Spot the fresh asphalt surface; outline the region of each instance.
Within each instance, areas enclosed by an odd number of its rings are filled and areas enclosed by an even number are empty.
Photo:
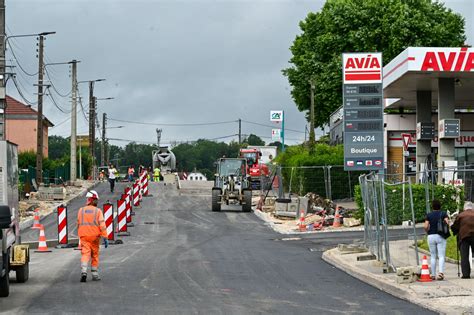
[[[361,233],[339,233],[308,235],[299,240],[282,240],[287,237],[273,232],[251,213],[243,213],[236,211],[210,212],[210,197],[190,195],[181,195],[172,187],[152,183],[150,189],[153,197],[145,198],[141,209],[136,209],[135,227],[130,228],[131,236],[122,238],[125,244],[110,246],[101,253],[101,282],[80,283],[80,253],[71,249],[56,249],[51,253],[33,253],[30,268],[30,280],[24,284],[12,283],[10,297],[0,300],[0,311],[14,314],[35,313],[61,314],[65,313],[140,314],[315,314],[345,313],[362,314],[426,314],[430,312],[407,302],[393,297],[353,278],[321,260],[322,251],[341,242],[348,242],[361,237]],[[101,184],[97,189],[99,193],[107,191],[106,184]],[[69,215],[74,217],[75,211],[70,211]]]

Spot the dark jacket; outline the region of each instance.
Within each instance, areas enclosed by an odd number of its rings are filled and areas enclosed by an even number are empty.
[[[458,235],[458,239],[461,240],[471,236],[474,236],[474,210],[465,210],[458,215],[455,221],[451,227],[452,230],[455,235]]]

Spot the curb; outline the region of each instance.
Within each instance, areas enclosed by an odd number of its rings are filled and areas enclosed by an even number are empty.
[[[375,275],[368,273],[361,269],[341,262],[333,257],[333,253],[339,249],[335,248],[330,250],[325,251],[322,255],[322,259],[327,263],[350,275],[355,278],[376,288],[380,290],[396,297],[410,302],[437,313],[446,313],[437,308],[434,307],[428,303],[415,297],[407,291],[400,288],[387,282],[383,277]]]
[[[85,188],[85,190],[69,200],[64,202],[58,202],[58,206],[61,205],[61,204],[66,206],[77,199],[77,198],[82,197],[87,190],[87,189],[91,189],[96,187],[100,182],[99,183],[98,181],[88,188]],[[20,230],[20,231],[29,228],[33,225],[34,221],[34,218],[30,218],[26,220],[25,220],[19,224]],[[54,213],[55,209],[57,206],[53,206],[53,211],[49,212],[51,213],[40,215],[40,222],[47,217],[53,213]]]

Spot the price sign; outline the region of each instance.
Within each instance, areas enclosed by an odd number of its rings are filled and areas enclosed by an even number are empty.
[[[384,156],[383,100],[382,79],[382,59],[380,53],[353,53],[348,54],[343,54],[343,66],[344,84],[343,88],[344,120],[344,164],[345,170],[383,170]]]

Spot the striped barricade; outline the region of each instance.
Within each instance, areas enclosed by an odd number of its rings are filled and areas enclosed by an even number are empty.
[[[67,207],[63,205],[61,205],[57,207],[57,213],[58,235],[58,244],[55,248],[69,248],[72,246],[69,244],[68,233],[68,224],[67,211]]]
[[[134,183],[136,184],[133,184],[133,206],[136,207],[140,206],[140,188],[138,183]]]
[[[117,235],[120,236],[130,236],[130,232],[128,232],[128,230],[126,218],[127,218],[126,213],[127,212],[126,201],[122,199],[121,199],[117,201],[117,210],[118,212],[117,217],[118,227],[118,231]]]

